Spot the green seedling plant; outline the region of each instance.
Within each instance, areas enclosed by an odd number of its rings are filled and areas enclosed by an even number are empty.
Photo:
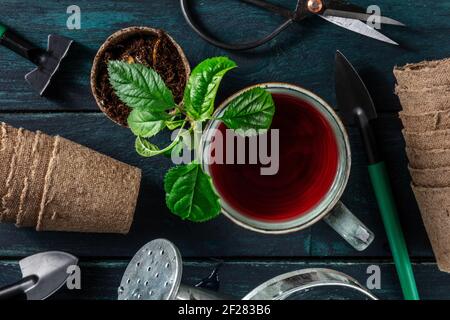
[[[135,147],[138,154],[144,157],[151,157],[159,155],[167,155],[183,150],[183,145],[197,131],[202,129],[202,124],[212,119],[215,107],[215,98],[221,82],[227,72],[237,67],[235,62],[226,57],[215,57],[203,61],[194,68],[188,80],[182,101],[177,105],[171,92],[157,72],[139,63],[132,64],[121,61],[109,61],[108,66],[109,80],[116,94],[131,110],[128,120],[129,127],[136,137]],[[171,212],[183,219],[195,222],[204,222],[216,217],[221,211],[220,200],[213,186],[211,177],[204,172],[200,160],[196,159],[189,163],[176,166],[167,172],[164,179],[164,187],[166,194],[166,203]],[[271,94],[263,88],[255,87],[244,92],[231,101],[220,117],[213,119],[221,121],[230,129],[243,132],[250,130],[269,130],[275,111],[275,107]],[[179,131],[171,143],[162,148],[151,142],[152,138],[165,129]]]

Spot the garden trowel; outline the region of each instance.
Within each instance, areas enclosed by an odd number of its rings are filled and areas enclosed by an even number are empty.
[[[0,289],[0,300],[43,300],[50,296],[64,285],[69,275],[69,267],[77,265],[79,259],[67,253],[55,251],[41,253],[22,259],[19,263],[23,278],[16,283]]]
[[[0,24],[0,44],[10,49],[35,64],[37,68],[25,75],[26,81],[42,96],[59,68],[62,60],[67,54],[73,42],[74,41],[62,36],[52,34],[48,36],[48,43],[47,50],[44,50],[33,45],[20,37],[3,25]]]
[[[344,121],[350,125],[355,125],[359,127],[361,133],[368,159],[368,167],[370,177],[384,225],[400,281],[404,297],[408,300],[418,300],[419,297],[412,268],[397,211],[385,164],[380,155],[377,149],[377,145],[372,126],[373,121],[377,119],[377,115],[375,107],[371,97],[364,83],[355,69],[339,50],[336,54],[336,77],[335,79],[337,103]]]

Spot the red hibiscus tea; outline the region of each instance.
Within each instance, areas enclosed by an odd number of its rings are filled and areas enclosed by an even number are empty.
[[[336,178],[339,163],[339,156],[338,143],[333,129],[328,120],[316,107],[309,102],[298,97],[282,93],[272,93],[276,106],[276,110],[271,129],[278,129],[279,139],[279,155],[270,155],[270,157],[279,156],[278,171],[275,175],[261,175],[261,168],[267,167],[267,163],[245,164],[214,163],[209,165],[208,170],[213,180],[214,185],[222,200],[229,207],[248,219],[276,223],[296,219],[304,215],[320,204],[329,192]],[[226,128],[222,122],[217,128],[217,134],[222,133],[225,146],[230,136],[225,134]],[[250,140],[246,140],[246,150],[250,150]],[[269,134],[269,146],[271,143]]]
[[[211,176],[214,186],[220,197],[223,214],[238,225],[253,231],[268,234],[283,234],[302,230],[322,220],[358,251],[365,250],[374,239],[374,235],[340,200],[349,178],[351,165],[351,155],[348,136],[342,123],[329,105],[313,93],[294,85],[283,83],[266,83],[258,85],[272,93],[276,106],[275,116],[269,133],[257,135],[258,139],[238,137],[218,120],[232,100],[236,98],[243,90],[230,97],[219,107],[203,132],[200,145],[203,169]],[[240,154],[244,149],[244,156]]]

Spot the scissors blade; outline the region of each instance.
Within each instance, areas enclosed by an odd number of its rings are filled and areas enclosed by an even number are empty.
[[[326,9],[322,14],[322,15],[327,16],[331,16],[351,19],[355,19],[367,22],[370,18],[374,18],[376,17],[374,15],[360,12],[352,12],[340,10],[330,9]],[[393,25],[400,26],[404,26],[406,25],[394,19],[388,17],[380,16],[379,16],[375,18],[380,20],[378,21],[383,24]]]
[[[398,43],[392,40],[368,25],[358,20],[339,17],[331,16],[324,16],[319,14],[320,17],[336,25],[346,29],[363,35],[374,39],[395,45],[398,45]]]

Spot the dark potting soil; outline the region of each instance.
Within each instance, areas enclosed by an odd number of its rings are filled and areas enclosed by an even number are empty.
[[[97,83],[97,93],[101,100],[106,114],[121,125],[127,126],[127,119],[131,109],[122,102],[120,100],[114,92],[108,77],[107,65],[110,60],[120,60],[132,63],[140,63],[155,70],[161,76],[168,87],[173,93],[176,103],[181,102],[185,86],[187,81],[186,76],[186,71],[182,60],[177,50],[171,41],[165,34],[162,33],[158,36],[146,36],[140,35],[128,39],[107,49],[103,57],[100,61]]]

